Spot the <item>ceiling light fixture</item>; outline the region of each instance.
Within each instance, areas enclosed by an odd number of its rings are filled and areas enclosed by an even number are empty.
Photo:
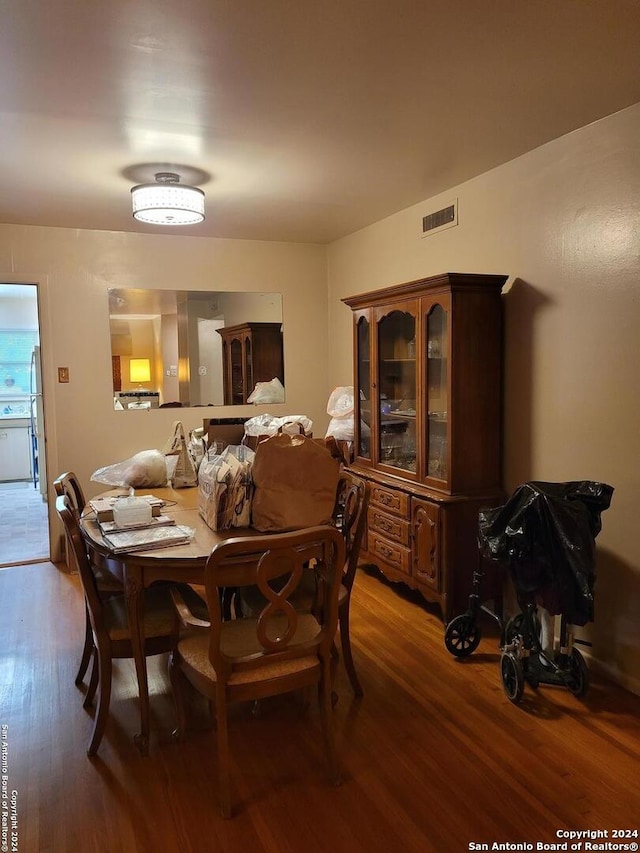
[[[199,188],[179,184],[180,176],[170,172],[157,172],[155,176],[155,183],[140,184],[131,189],[133,212],[133,217],[140,222],[162,225],[184,225],[201,223],[205,219],[204,206],[204,192]]]

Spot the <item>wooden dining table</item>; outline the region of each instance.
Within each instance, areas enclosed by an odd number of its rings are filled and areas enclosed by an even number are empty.
[[[150,726],[149,699],[144,630],[144,589],[156,581],[174,581],[200,585],[204,583],[204,567],[214,546],[223,540],[236,537],[261,535],[253,528],[232,528],[220,531],[211,530],[198,512],[198,488],[183,489],[163,488],[137,490],[137,495],[152,494],[163,501],[162,513],[175,519],[176,524],[190,528],[193,533],[188,543],[150,550],[114,554],[101,532],[94,513],[88,506],[81,519],[81,528],[93,564],[108,567],[113,573],[115,564],[121,572],[139,688],[141,731],[134,739],[141,753],[148,755]],[[130,494],[128,490],[115,490],[103,493],[100,497]]]

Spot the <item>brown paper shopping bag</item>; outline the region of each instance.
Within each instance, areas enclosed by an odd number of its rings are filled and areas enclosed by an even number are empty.
[[[252,509],[252,523],[255,528],[264,532],[293,530],[331,522],[339,475],[340,461],[334,458],[324,444],[302,435],[278,434],[258,443],[253,469],[254,493]]]

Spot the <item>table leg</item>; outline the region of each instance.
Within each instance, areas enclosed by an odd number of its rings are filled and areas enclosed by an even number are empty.
[[[134,741],[143,756],[147,756],[149,749],[149,701],[145,646],[144,623],[144,594],[143,571],[141,567],[129,564],[125,566],[125,595],[134,660],[138,682],[141,725],[140,734],[134,737]]]

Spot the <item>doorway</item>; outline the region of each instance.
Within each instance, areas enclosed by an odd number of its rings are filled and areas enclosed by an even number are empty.
[[[44,448],[44,411],[42,393],[38,288],[35,284],[0,284],[0,568],[23,563],[39,562],[50,559],[46,467]]]

